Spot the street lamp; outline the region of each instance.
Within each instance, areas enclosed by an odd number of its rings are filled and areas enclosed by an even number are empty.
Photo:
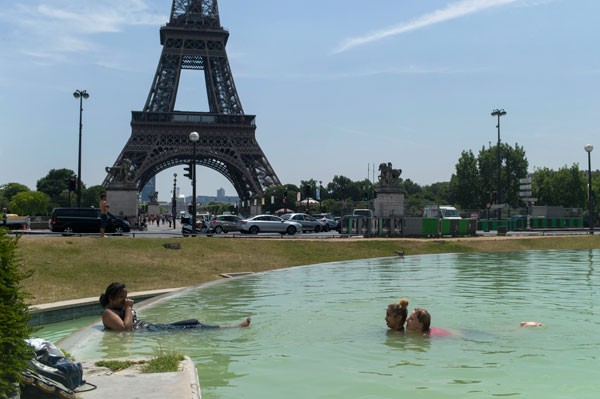
[[[176,190],[177,174],[175,173],[173,174],[174,178],[173,186],[172,207],[172,217],[173,229],[176,229],[176,214],[177,210],[176,201]]]
[[[506,111],[503,109],[496,109],[492,111],[491,116],[497,116],[497,130],[498,134],[497,145],[497,195],[496,202],[499,206],[501,202],[501,169],[500,146],[501,142],[500,137],[500,117],[506,115]],[[501,218],[501,209],[498,205],[498,220],[502,219]]]
[[[196,215],[197,209],[196,186],[196,144],[199,139],[199,134],[196,132],[192,132],[189,134],[189,138],[192,143],[193,147],[192,168],[191,173],[192,171],[192,236],[196,236]]]
[[[593,235],[594,233],[594,214],[593,203],[594,205],[593,196],[592,184],[591,161],[591,153],[593,149],[593,145],[587,144],[583,147],[588,154],[588,188],[589,210],[589,222],[590,234]]]
[[[323,213],[322,208],[322,188],[323,190],[322,184],[322,180],[319,180],[319,186],[317,198],[319,202],[319,212]]]
[[[78,161],[77,184],[77,207],[81,207],[81,182],[82,184],[81,175],[81,164],[82,142],[82,115],[83,109],[82,105],[83,103],[83,99],[89,98],[89,95],[86,90],[76,90],[73,94],[74,98],[79,99],[80,103],[79,122],[79,140]]]

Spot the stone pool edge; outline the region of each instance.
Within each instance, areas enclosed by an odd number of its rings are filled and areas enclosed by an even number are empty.
[[[100,317],[102,310],[100,306],[98,297],[91,297],[51,303],[34,305],[30,306],[29,311],[31,317],[29,325],[36,326],[75,319],[90,316],[96,316]],[[132,293],[129,296],[137,302],[143,302],[165,294],[169,294],[186,288],[188,287],[181,287],[179,288],[174,288],[144,291]]]

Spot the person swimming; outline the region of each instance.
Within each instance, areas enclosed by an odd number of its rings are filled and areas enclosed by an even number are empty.
[[[397,330],[401,331],[404,330],[404,325],[406,321],[408,316],[408,312],[407,307],[409,303],[408,298],[403,298],[396,303],[388,305],[385,319],[387,324],[390,329]]]
[[[425,309],[421,308],[414,308],[406,322],[406,332],[419,332],[424,334],[422,335],[433,336],[449,336],[453,334],[445,329],[435,327],[431,327],[431,316],[429,312]]]

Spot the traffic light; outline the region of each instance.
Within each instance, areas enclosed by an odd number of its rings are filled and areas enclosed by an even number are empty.
[[[76,179],[74,178],[70,178],[67,180],[68,186],[69,191],[75,191],[76,187]]]
[[[195,164],[191,163],[187,165],[189,166],[184,167],[184,172],[185,170],[184,176],[192,180],[193,180],[193,176],[194,170],[193,170],[194,165]]]
[[[283,201],[281,201],[285,204],[287,201],[288,193],[287,188],[285,191],[284,189],[283,196]]]

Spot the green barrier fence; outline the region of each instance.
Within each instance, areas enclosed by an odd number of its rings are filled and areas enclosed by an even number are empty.
[[[529,227],[532,229],[544,229],[553,228],[557,229],[562,228],[583,228],[583,218],[530,218],[529,223]],[[526,218],[516,218],[518,219],[506,220],[479,220],[478,225],[478,229],[483,231],[498,230],[498,227],[505,227],[509,231],[520,231],[528,229]]]

